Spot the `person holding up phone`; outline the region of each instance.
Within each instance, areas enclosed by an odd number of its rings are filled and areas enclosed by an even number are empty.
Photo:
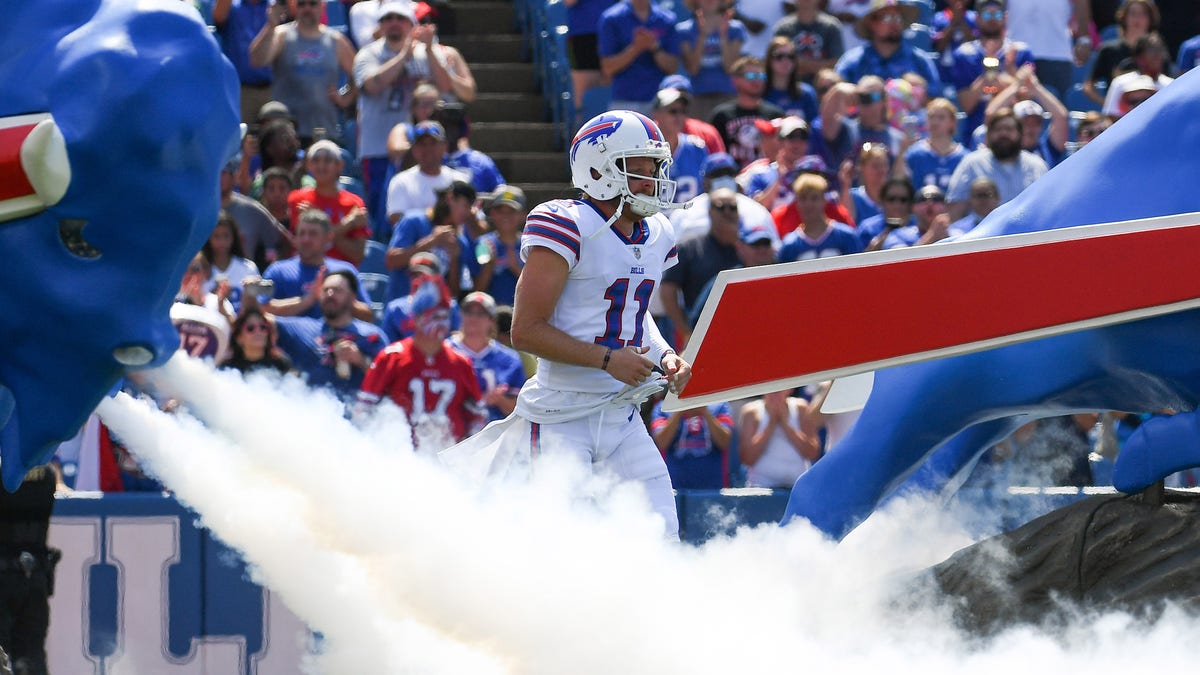
[[[1034,56],[1026,44],[1009,40],[1006,34],[1006,14],[1004,0],[984,0],[977,5],[978,39],[965,43],[954,52],[953,83],[957,90],[960,108],[967,116],[963,134],[965,142],[969,140],[970,132],[983,123],[987,104],[1016,77],[1017,69],[1028,63],[1033,64]]]

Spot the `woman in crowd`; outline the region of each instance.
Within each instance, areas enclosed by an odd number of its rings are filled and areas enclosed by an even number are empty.
[[[259,271],[255,263],[247,259],[244,255],[241,235],[236,222],[223,210],[219,212],[217,223],[207,242],[203,245],[201,253],[211,266],[212,274],[202,289],[207,293],[216,291],[219,281],[225,280],[230,284],[229,299],[236,310],[241,304],[242,280],[247,277],[259,275]]]
[[[798,116],[811,123],[815,120],[819,110],[816,90],[810,85],[800,80],[795,62],[796,50],[790,38],[783,36],[775,36],[769,44],[766,58],[768,78],[767,88],[764,95],[765,100],[782,108],[786,114]]]
[[[875,143],[869,143],[864,145],[859,155],[855,166],[859,184],[849,191],[849,200],[844,200],[843,204],[854,219],[856,226],[861,224],[864,220],[880,213],[882,209],[882,189],[890,174],[891,162],[887,146]]]
[[[245,374],[262,369],[273,369],[284,375],[292,370],[291,360],[277,347],[277,337],[274,325],[259,307],[245,308],[237,317],[232,328],[231,352],[228,359],[222,364],[223,368],[235,369]]]
[[[1124,0],[1116,12],[1116,19],[1118,26],[1118,38],[1102,43],[1090,73],[1083,83],[1083,91],[1087,97],[1099,105],[1104,105],[1105,93],[1099,90],[1101,86],[1106,88],[1114,76],[1131,69],[1131,63],[1122,67],[1123,62],[1132,61],[1134,45],[1140,37],[1158,29],[1160,18],[1159,11],[1153,0]]]

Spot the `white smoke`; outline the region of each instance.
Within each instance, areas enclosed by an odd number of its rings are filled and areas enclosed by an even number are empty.
[[[892,673],[1009,673],[1018,663],[1037,668],[1114,672],[1145,668],[1147,653],[1158,663],[1186,663],[1200,626],[1186,618],[1145,627],[1121,615],[1082,618],[1057,638],[1020,628],[982,644],[954,629],[949,608],[917,600],[896,604],[916,573],[971,541],[947,513],[913,501],[898,501],[836,546],[802,521],[785,528],[761,526],[697,547],[662,540],[660,524],[635,486],[616,486],[588,478],[572,465],[540,465],[530,485],[475,492],[409,447],[410,432],[399,410],[386,405],[361,430],[343,418],[341,404],[291,381],[214,372],[198,362],[177,358],[154,376],[157,384],[187,403],[173,416],[127,397],[105,401],[99,412],[151,471],[200,514],[206,526],[247,557],[259,581],[279,593],[292,610],[325,637],[311,671],[327,675],[389,673],[651,674],[674,673],[720,674],[825,669],[836,673],[886,669]]]

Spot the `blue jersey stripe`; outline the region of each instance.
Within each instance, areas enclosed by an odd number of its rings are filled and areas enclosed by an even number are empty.
[[[556,230],[536,225],[530,224],[525,227],[523,235],[535,237],[542,237],[561,244],[570,249],[578,259],[580,252],[580,246],[579,242],[571,239],[566,235]]]

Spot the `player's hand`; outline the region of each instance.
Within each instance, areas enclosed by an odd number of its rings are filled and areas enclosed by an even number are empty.
[[[690,380],[691,374],[691,366],[677,354],[670,353],[663,357],[661,365],[668,381],[668,386],[671,393],[679,394]]]
[[[626,385],[637,386],[646,380],[653,370],[654,364],[643,355],[648,352],[649,347],[625,347],[612,350],[606,370],[611,376]]]

